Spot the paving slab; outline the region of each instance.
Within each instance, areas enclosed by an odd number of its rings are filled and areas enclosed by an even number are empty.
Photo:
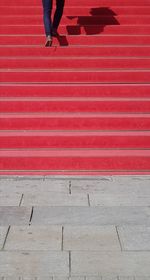
[[[54,279],[52,280],[85,280],[86,277],[80,276],[64,277],[59,276],[61,277],[57,276],[56,276],[52,278]]]
[[[142,277],[135,277],[135,279],[133,280],[150,280],[150,275],[149,277],[145,277],[141,276]]]
[[[116,280],[135,280],[135,277],[129,277],[131,276],[127,277],[129,276],[125,277],[124,276],[120,277],[118,275],[118,279]],[[143,278],[143,280],[144,280],[144,279]]]
[[[150,195],[150,180],[146,179],[142,181],[143,180],[133,180],[132,177],[131,177],[123,179],[119,179],[115,181],[109,180],[82,180],[72,180],[71,183],[71,187],[72,193],[82,193],[80,192],[93,194],[95,193],[108,194],[128,195],[132,194],[145,195]]]
[[[78,179],[71,180],[71,189],[72,193],[86,192],[87,193],[92,192],[92,193],[96,191],[101,191],[103,188],[104,187],[108,185],[112,184],[112,182],[111,178],[107,178],[103,177],[105,178],[102,177],[101,179],[97,180],[89,180],[85,179],[81,180],[76,180]]]
[[[9,180],[9,177],[4,179],[3,177],[3,180],[0,176],[0,191],[2,188],[2,190],[4,189],[16,187],[17,188],[25,187],[29,184],[30,186],[34,185],[38,185],[43,183],[44,181],[44,179],[33,179],[35,178],[30,179],[20,178],[21,179],[15,178],[10,178]]]
[[[80,252],[73,251],[71,254],[71,267],[72,275],[79,275],[84,274],[93,276],[104,275],[104,276],[111,275],[111,276],[122,275],[127,276],[132,275],[145,277],[150,275],[150,252],[115,252],[115,254],[112,252],[106,252],[105,254],[100,252]]]
[[[64,231],[63,238],[64,236],[63,243],[63,249],[66,250],[73,251],[71,250],[81,251],[85,250],[86,251],[119,251],[121,250],[120,245],[117,234],[116,228],[113,226],[71,226],[66,226],[64,227]]]
[[[0,226],[0,251],[3,247],[4,243],[7,233],[8,229],[8,227],[6,227]]]
[[[150,185],[150,175],[122,175],[120,176],[112,176],[112,181],[115,182],[123,183],[123,184],[125,183],[132,184],[132,185],[136,183],[142,184],[146,184],[149,183]]]
[[[30,193],[32,194],[33,192],[38,193],[45,191],[48,192],[54,191],[52,192],[58,192],[69,193],[69,180],[57,180],[41,179],[26,179],[22,178],[24,179],[13,180],[3,179],[0,180],[0,193],[5,193],[7,190],[7,192],[11,190],[11,193],[22,193],[20,194]]]
[[[41,278],[37,277],[0,277],[0,280],[53,280],[53,277],[41,277],[43,278],[39,277]]]
[[[117,280],[136,280],[135,277],[129,277],[131,276],[127,277],[123,277],[125,276],[121,277],[119,277],[119,275]],[[144,279],[143,278],[143,280],[144,280]]]
[[[145,251],[150,251],[150,227],[144,226],[144,225],[142,226],[128,226],[118,227],[118,231],[123,250]]]
[[[9,191],[9,193],[1,194],[0,192],[0,206],[19,206],[21,199],[21,194],[16,194],[18,193],[14,194],[10,192],[12,191]]]
[[[10,252],[2,251],[4,252],[0,252],[0,275],[7,277],[20,277],[37,277],[49,277],[54,275],[69,276],[69,259],[68,252],[56,252],[52,251],[50,252],[44,251],[35,252],[34,251]]]
[[[8,251],[9,250],[33,250],[37,251],[42,250],[53,250],[57,251],[61,250],[62,244],[62,228],[59,226],[12,226],[10,229],[4,249]]]
[[[118,277],[116,276],[108,276],[104,277],[106,276],[102,277],[104,276],[100,277],[103,278],[100,280],[118,280]],[[92,277],[87,277],[90,278]],[[95,280],[96,280],[96,279],[95,278]],[[129,279],[128,278],[128,280],[129,280]]]
[[[29,224],[32,208],[30,207],[24,207],[6,206],[0,206],[0,226],[15,225],[25,225]]]
[[[116,277],[114,276],[110,276],[106,277],[108,276],[104,277],[100,276],[98,277],[90,276],[85,278],[87,279],[85,280],[118,280],[118,279],[117,275]]]
[[[73,194],[68,194],[52,192],[47,192],[46,193],[45,191],[41,193],[41,192],[34,194],[25,194],[22,201],[22,205],[25,206],[88,206],[88,198],[86,194],[77,194],[71,195]]]
[[[50,224],[71,225],[124,225],[128,224],[129,225],[150,225],[150,207],[35,207],[33,215],[32,224],[38,225],[41,224]]]
[[[127,196],[127,194],[115,194],[117,193],[111,194],[106,193],[108,194],[96,193],[98,194],[89,194],[90,205],[93,206],[104,206],[108,207],[117,206],[149,206],[150,204],[150,193],[148,197],[148,195],[139,195],[134,193],[134,199],[130,192]]]

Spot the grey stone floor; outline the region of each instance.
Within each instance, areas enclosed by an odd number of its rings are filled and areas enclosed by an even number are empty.
[[[150,176],[123,176],[89,177],[17,177],[1,177],[0,178],[0,280],[70,280],[146,280],[150,279]]]

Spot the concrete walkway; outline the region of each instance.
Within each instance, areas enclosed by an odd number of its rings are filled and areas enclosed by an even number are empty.
[[[150,176],[131,176],[83,177],[1,177],[0,180],[0,280],[40,280],[66,280],[70,278],[74,280],[146,280],[150,279]]]

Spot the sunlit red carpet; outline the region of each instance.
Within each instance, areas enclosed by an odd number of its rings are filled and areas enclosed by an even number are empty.
[[[60,174],[64,175],[71,174],[91,175],[100,174],[150,174],[150,0],[144,0],[66,0],[65,10],[59,29],[60,37],[53,40],[52,48],[44,48],[45,39],[42,18],[41,0],[1,0],[0,5],[0,135],[0,174]]]

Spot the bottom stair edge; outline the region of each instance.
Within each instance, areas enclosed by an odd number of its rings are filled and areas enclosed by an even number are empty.
[[[43,170],[30,170],[26,171],[22,170],[4,170],[6,171],[0,170],[0,179],[5,178],[12,177],[10,176],[17,177],[23,177],[24,179],[24,176],[28,178],[28,176],[35,176],[33,177],[40,176],[46,176],[54,178],[66,178],[71,177],[71,178],[75,176],[77,179],[77,177],[81,178],[88,178],[96,176],[96,177],[107,176],[111,176],[115,175],[120,176],[126,176],[133,175],[131,176],[138,175],[142,175],[147,176],[145,175],[150,175],[150,170],[148,171],[66,171],[62,170],[56,171],[47,170],[49,171]]]

